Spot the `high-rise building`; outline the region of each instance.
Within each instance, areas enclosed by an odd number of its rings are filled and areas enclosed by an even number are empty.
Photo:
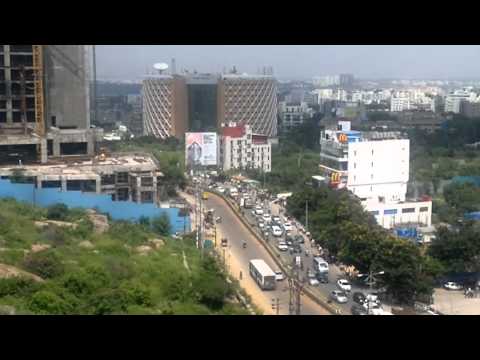
[[[303,124],[304,120],[312,117],[313,113],[313,109],[309,108],[306,102],[295,103],[281,102],[279,104],[279,111],[280,125],[283,131],[297,126]]]
[[[165,139],[171,136],[181,138],[185,134],[187,127],[187,117],[188,109],[185,78],[180,76],[162,75],[151,75],[143,81],[143,87],[142,91],[143,99],[143,110],[144,134],[154,136],[158,138]]]
[[[277,136],[277,90],[276,81],[272,76],[266,75],[257,75],[253,76],[247,75],[228,74],[221,77],[219,84],[219,124],[224,123],[235,122],[250,125],[254,133],[265,135],[271,137]]]
[[[460,113],[461,111],[461,105],[462,101],[468,101],[470,98],[470,92],[462,90],[457,90],[447,95],[445,99],[445,106],[444,110],[447,114],[449,112],[456,113]]]
[[[149,76],[144,82],[143,89],[143,102],[145,134],[163,138],[174,136],[180,139],[187,132],[206,132],[219,130],[222,123],[236,122],[250,125],[254,132],[272,137],[277,136],[277,91],[275,79],[269,75],[257,75],[253,76],[232,74],[219,76],[210,74],[187,74],[174,76],[166,75]]]
[[[101,138],[100,132],[90,128],[90,46],[82,45],[0,45],[0,156],[3,162],[25,160],[47,162],[48,156],[86,155],[93,154],[96,139]]]

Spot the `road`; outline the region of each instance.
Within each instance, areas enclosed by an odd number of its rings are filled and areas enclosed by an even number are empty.
[[[274,270],[278,270],[277,266],[266,250],[250,232],[237,216],[230,208],[223,199],[215,195],[210,195],[209,199],[204,202],[204,209],[215,209],[215,216],[221,216],[222,222],[217,225],[217,245],[223,257],[227,269],[232,276],[240,281],[240,285],[251,297],[254,304],[266,314],[272,315],[277,313],[272,308],[272,300],[278,298],[280,306],[279,311],[279,315],[285,315],[289,313],[289,297],[288,284],[286,280],[277,283],[277,289],[272,291],[262,291],[254,281],[249,274],[248,265],[250,260],[255,259],[262,259]],[[306,296],[302,296],[302,301],[301,314],[306,315],[329,315],[328,311],[316,303]],[[228,238],[228,247],[225,249],[220,248],[221,238]],[[188,202],[192,202],[192,196],[184,195]],[[243,242],[245,239],[247,243],[247,247],[243,248]],[[243,277],[240,280],[240,271]]]

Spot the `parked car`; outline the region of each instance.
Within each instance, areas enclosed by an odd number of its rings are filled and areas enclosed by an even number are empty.
[[[293,228],[290,222],[285,222],[283,225],[285,231],[288,232],[292,231]]]
[[[255,209],[255,214],[258,215],[263,215],[264,212],[262,207],[260,206],[256,206]]]
[[[282,272],[280,271],[276,271],[275,273],[275,277],[276,281],[283,281],[285,277],[284,276]]]
[[[263,229],[265,226],[266,225],[262,222],[258,222],[260,223],[258,225],[260,229]]]
[[[353,293],[353,298],[352,296],[353,301],[360,305],[364,303],[367,299],[366,295],[361,292],[357,292]]]
[[[315,272],[313,270],[309,269],[308,269],[307,273],[307,277],[310,279],[311,278],[316,278]]]
[[[225,192],[225,188],[221,187],[218,187],[217,190],[218,192],[223,193]]]
[[[263,216],[263,220],[268,223],[271,222],[271,215],[269,214],[265,214],[264,212]]]
[[[276,224],[280,224],[281,222],[281,220],[279,216],[275,216],[272,218],[273,222],[275,222]]]
[[[295,242],[299,243],[300,244],[304,244],[305,242],[304,238],[302,237],[304,236],[298,235],[296,236],[295,237]]]
[[[335,301],[339,303],[346,303],[348,302],[348,298],[345,292],[336,290],[333,290],[330,295],[330,299]]]
[[[448,290],[461,290],[462,288],[463,287],[459,284],[455,282],[449,281],[451,282],[447,282],[444,284],[444,288]]]
[[[349,280],[341,279],[337,281],[337,285],[340,289],[344,291],[349,292],[351,291],[351,284],[347,281]]]
[[[310,285],[313,286],[318,286],[320,284],[318,280],[315,278],[311,278],[308,280]]]
[[[351,307],[351,311],[352,315],[367,315],[367,310],[361,306],[357,304],[355,304]]]
[[[279,244],[278,242],[277,248],[281,251],[288,251],[288,246],[285,244],[287,243],[281,242]]]

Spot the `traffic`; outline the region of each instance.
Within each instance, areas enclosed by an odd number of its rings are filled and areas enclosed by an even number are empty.
[[[289,270],[291,274],[295,273],[298,279],[307,286],[314,293],[339,308],[341,314],[368,315],[391,315],[389,307],[380,301],[383,294],[381,290],[368,285],[360,275],[351,281],[342,270],[342,266],[321,247],[317,244],[303,224],[287,214],[284,206],[285,198],[270,196],[256,186],[249,184],[227,182],[223,183],[211,181],[206,175],[200,182],[210,191],[218,193],[228,198],[237,205],[244,218],[255,230],[260,238],[276,253],[280,260]],[[263,261],[257,258],[254,263],[250,263],[250,274],[264,292],[276,288],[271,284],[286,279],[285,274],[260,265],[256,260]],[[245,241],[242,246],[246,249],[247,245]]]

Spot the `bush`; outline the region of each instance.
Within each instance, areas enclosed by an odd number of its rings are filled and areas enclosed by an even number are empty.
[[[0,279],[0,297],[11,296],[28,296],[37,289],[38,285],[34,280],[21,277],[13,277],[15,278]]]
[[[38,314],[53,315],[64,315],[71,314],[74,310],[73,306],[61,297],[55,293],[51,291],[47,290],[43,290],[34,294],[29,302],[28,307],[33,312]]]
[[[54,204],[56,205],[51,205],[47,210],[47,218],[51,220],[56,220],[63,221],[67,219],[69,213],[68,208],[65,204]]]
[[[152,228],[154,232],[162,236],[167,236],[170,234],[171,230],[171,226],[169,218],[166,214],[162,214],[161,216],[156,218],[152,220]]]
[[[30,255],[25,259],[23,263],[23,267],[28,271],[37,275],[45,279],[53,278],[62,275],[64,272],[64,267],[60,260],[53,251],[43,251],[42,252],[34,253]]]

